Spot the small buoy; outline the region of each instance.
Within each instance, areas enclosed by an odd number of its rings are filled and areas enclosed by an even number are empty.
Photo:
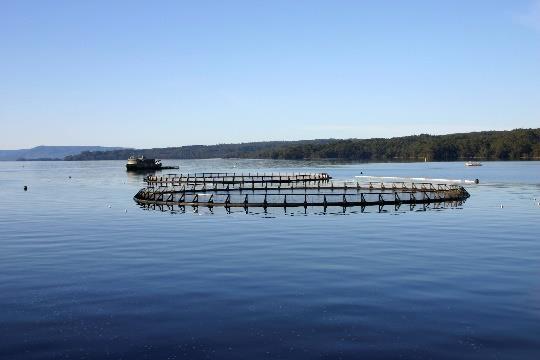
[[[127,213],[127,209],[125,209],[125,213]]]
[[[108,208],[111,208],[111,205],[109,203]]]
[[[27,191],[28,187],[25,185],[23,189],[25,190],[23,191]]]
[[[475,179],[474,183],[475,181],[475,184],[479,184],[479,179]]]
[[[501,204],[500,207],[501,208],[505,207]]]
[[[67,178],[71,179],[73,177],[70,176]]]

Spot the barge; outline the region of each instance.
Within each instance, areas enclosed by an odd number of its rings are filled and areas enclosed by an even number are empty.
[[[178,169],[178,167],[172,166],[163,166],[160,159],[145,158],[144,156],[137,157],[131,156],[128,160],[126,166],[127,171],[151,171],[169,169]]]

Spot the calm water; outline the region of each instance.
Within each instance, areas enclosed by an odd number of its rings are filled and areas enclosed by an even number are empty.
[[[356,175],[403,176],[481,180],[481,185],[467,186],[472,197],[460,208],[420,211],[400,211],[330,214],[271,211],[267,215],[256,212],[227,214],[221,209],[180,214],[140,209],[131,198],[142,185],[142,176],[126,174],[123,162],[0,162],[0,359],[261,359],[540,359],[540,162],[492,162],[478,168],[466,168],[460,163],[371,164],[335,165],[327,163],[205,160],[199,161],[166,161],[181,166],[181,171],[327,171],[339,179],[351,179]]]

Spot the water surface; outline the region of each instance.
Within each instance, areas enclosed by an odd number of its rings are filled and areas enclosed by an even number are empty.
[[[487,162],[480,168],[465,168],[462,163],[344,164],[251,160],[200,160],[196,161],[165,161],[180,166],[180,171],[330,172],[337,179],[352,180],[356,174],[457,179],[480,179],[480,185],[466,186],[472,196],[459,208],[418,211],[336,211],[325,214],[315,211],[270,209],[268,214],[258,211],[227,213],[221,210],[178,213],[143,210],[131,199],[142,185],[142,175],[125,173],[123,161],[69,162],[0,162],[0,195],[3,203],[0,217],[0,359],[46,359],[57,358],[92,359],[257,359],[361,359],[538,359],[540,355],[540,162]]]

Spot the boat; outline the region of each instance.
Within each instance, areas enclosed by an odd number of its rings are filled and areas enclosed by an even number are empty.
[[[160,159],[145,158],[144,156],[137,157],[131,155],[128,159],[126,166],[127,171],[149,171],[153,170],[174,169],[178,169],[178,167],[172,166],[163,166]]]
[[[481,166],[483,165],[479,162],[475,161],[469,161],[465,163],[465,166]]]

